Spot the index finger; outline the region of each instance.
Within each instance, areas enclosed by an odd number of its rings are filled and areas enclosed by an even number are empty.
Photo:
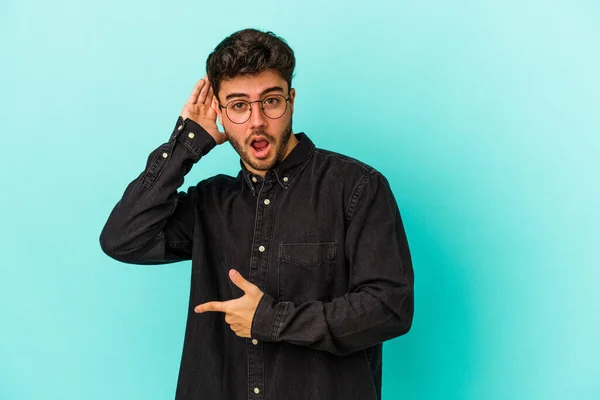
[[[214,301],[213,302],[209,302],[201,304],[195,307],[194,310],[197,313],[201,313],[211,311],[221,312],[225,312],[226,304],[226,302],[222,302]]]

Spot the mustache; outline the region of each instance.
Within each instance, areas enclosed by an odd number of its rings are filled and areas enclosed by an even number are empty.
[[[245,145],[249,145],[253,139],[259,136],[262,137],[266,138],[270,143],[274,143],[275,142],[275,138],[273,136],[262,130],[257,130],[259,131],[253,131],[251,135],[245,140]]]

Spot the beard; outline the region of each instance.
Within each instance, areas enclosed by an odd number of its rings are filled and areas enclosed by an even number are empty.
[[[283,130],[279,140],[265,131],[261,129],[253,131],[243,144],[239,141],[235,139],[225,131],[225,134],[229,142],[245,163],[257,171],[266,171],[272,169],[282,161],[286,154],[287,146],[292,134],[292,118]],[[250,151],[244,150],[248,148],[251,141],[256,136],[262,136],[268,141],[271,147],[271,152],[274,152],[274,157],[264,160],[254,159]]]

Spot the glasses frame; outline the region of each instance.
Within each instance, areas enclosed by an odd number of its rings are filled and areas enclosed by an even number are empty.
[[[227,104],[223,105],[219,102],[219,108],[225,108],[225,113],[227,117],[232,123],[237,124],[243,124],[247,122],[251,118],[252,114],[252,103],[261,103],[260,109],[265,117],[269,118],[274,120],[283,117],[287,111],[288,103],[290,99],[290,96],[286,97],[281,94],[274,94],[268,96],[261,100],[250,101],[239,99],[235,99],[228,102]],[[250,111],[248,118],[242,122],[236,122],[231,119],[228,114],[227,109],[228,105],[234,102],[238,102],[241,101],[248,103],[250,107],[249,111]],[[279,96],[284,98],[285,102],[285,109],[282,114],[282,115],[276,118],[269,117],[264,110],[264,101],[273,96]]]

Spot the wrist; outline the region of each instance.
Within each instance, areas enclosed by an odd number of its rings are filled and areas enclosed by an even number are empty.
[[[198,159],[209,152],[217,144],[213,137],[199,124],[192,119],[179,116],[175,127],[172,136],[175,140],[183,144],[190,150],[196,154]]]

